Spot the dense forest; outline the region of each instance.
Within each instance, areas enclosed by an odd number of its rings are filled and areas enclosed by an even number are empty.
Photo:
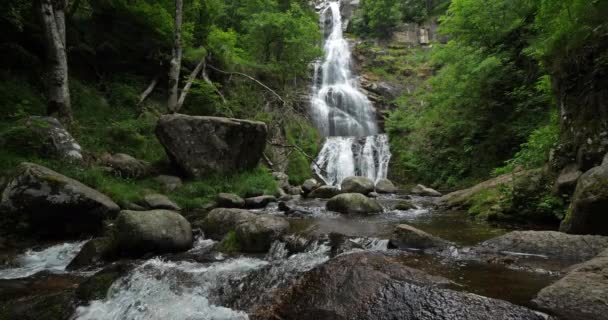
[[[608,179],[608,0],[5,0],[0,3],[0,233],[0,319],[446,319],[602,319],[607,311]],[[354,293],[347,297],[338,294],[345,288]]]

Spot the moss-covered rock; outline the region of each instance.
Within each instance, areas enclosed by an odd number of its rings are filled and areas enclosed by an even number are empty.
[[[344,193],[331,198],[326,205],[327,209],[329,210],[346,214],[372,214],[381,213],[383,210],[382,206],[374,199],[371,199],[360,193]]]
[[[115,281],[130,271],[133,267],[131,264],[123,262],[117,262],[96,273],[91,277],[80,284],[76,291],[77,298],[84,302],[88,302],[94,300],[100,300],[105,298],[110,287]]]
[[[591,234],[608,235],[608,165],[604,165],[594,168],[584,173],[579,180],[569,209],[567,215],[561,225],[560,229],[565,232],[577,234]]]
[[[366,195],[374,191],[374,183],[369,178],[363,177],[347,177],[342,181],[341,186],[341,190],[346,193],[358,193]]]

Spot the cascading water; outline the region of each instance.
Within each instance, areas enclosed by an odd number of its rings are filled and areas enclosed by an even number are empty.
[[[375,112],[369,99],[357,88],[358,82],[357,78],[353,75],[351,63],[352,59],[348,42],[343,37],[342,20],[339,1],[328,1],[321,12],[321,24],[326,36],[324,48],[325,54],[324,60],[315,64],[313,91],[311,102],[311,113],[314,124],[327,139],[316,161],[312,166],[313,170],[329,185],[340,185],[343,179],[349,176],[365,176],[374,181],[387,176],[388,163],[391,156],[386,135],[378,135],[378,129]]]

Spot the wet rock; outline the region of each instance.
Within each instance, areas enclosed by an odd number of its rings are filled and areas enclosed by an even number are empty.
[[[398,190],[397,189],[391,181],[387,179],[380,179],[376,184],[375,189],[377,193],[381,193],[388,194],[394,193]]]
[[[441,248],[445,248],[451,244],[447,241],[406,224],[401,224],[396,226],[391,237],[390,242],[392,246],[403,249],[420,249]]]
[[[608,249],[596,258],[578,265],[563,278],[548,287],[542,289],[533,301],[539,308],[547,310],[563,319],[580,320],[600,320],[605,319],[608,314]]]
[[[157,125],[156,134],[167,153],[173,164],[187,175],[191,177],[200,178],[213,174],[230,174],[241,170],[254,168],[259,162],[266,144],[267,128],[265,123],[245,120],[214,117],[191,116],[179,114],[163,115]]]
[[[314,179],[307,179],[302,185],[302,192],[303,190],[304,194],[308,194],[310,193],[319,187],[319,183]]]
[[[162,190],[165,192],[169,193],[174,191],[182,187],[183,183],[181,179],[181,178],[174,176],[164,175],[160,175],[156,177],[155,176],[154,180],[161,185]]]
[[[475,250],[482,252],[499,253],[519,253],[544,256],[550,259],[568,260],[573,264],[593,258],[608,247],[608,237],[598,236],[591,236],[571,235],[559,232],[551,231],[514,231],[493,239],[484,242],[477,246]]]
[[[555,191],[559,194],[567,194],[569,195],[573,193],[576,186],[578,180],[582,174],[575,163],[564,168],[559,175],[556,181],[555,186]]]
[[[413,188],[412,188],[411,192],[414,194],[421,196],[437,197],[441,197],[442,195],[441,193],[433,189],[424,186],[419,184]]]
[[[227,193],[219,193],[216,198],[216,202],[218,207],[227,208],[242,208],[245,206],[245,202],[242,198],[235,194]]]
[[[447,285],[448,281],[402,265],[398,260],[380,253],[357,253],[339,256],[308,272],[291,287],[276,294],[276,302],[270,306],[256,310],[251,319],[287,319],[344,320],[348,319],[385,320],[393,319],[414,320],[434,320],[438,319],[457,320],[467,319],[476,320],[498,319],[509,320],[542,320],[546,318],[531,310],[502,301],[442,288]]]
[[[72,260],[65,269],[69,271],[82,269],[88,267],[94,266],[104,261],[114,258],[115,253],[114,244],[110,238],[105,237],[103,238],[97,238],[90,240],[82,247],[80,251]]]
[[[393,208],[396,210],[406,211],[408,210],[417,209],[417,207],[410,202],[408,201],[401,201]]]
[[[20,221],[36,231],[38,235],[44,236],[63,237],[74,235],[96,233],[102,229],[104,219],[114,218],[120,209],[110,198],[81,183],[42,166],[31,163],[22,163],[18,168],[2,194],[0,206],[6,214],[13,216]]]
[[[148,209],[142,206],[135,203],[128,203],[125,208],[128,210],[139,211],[144,211],[148,210]]]
[[[82,151],[81,147],[72,136],[55,117],[51,117],[30,116],[25,122],[26,127],[43,142],[43,147],[47,153],[55,155],[62,159],[79,162],[83,160]]]
[[[378,193],[374,192],[370,192],[367,196],[370,198],[378,198],[380,195]]]
[[[276,197],[268,195],[264,196],[259,196],[245,199],[245,207],[249,209],[256,209],[265,208],[269,203],[277,201]]]
[[[333,197],[339,194],[340,190],[336,187],[332,186],[322,186],[314,190],[309,194],[308,193],[308,198],[315,198],[328,199]]]
[[[81,283],[76,290],[76,295],[81,301],[86,302],[97,300],[101,300],[107,297],[108,290],[114,282],[129,272],[133,269],[133,264],[126,262],[116,262],[106,267]]]
[[[125,210],[120,212],[116,220],[115,245],[117,249],[121,254],[131,256],[141,256],[149,252],[155,253],[176,252],[187,250],[192,247],[193,239],[192,231],[190,223],[182,216],[178,213],[166,210],[138,211],[131,211]]]
[[[589,234],[608,235],[608,165],[593,168],[583,174],[578,181],[575,192],[572,198],[571,204],[567,214],[560,227],[561,231],[574,234]]]
[[[282,217],[271,215],[258,215],[255,219],[249,220],[236,226],[235,231],[242,251],[250,253],[262,253],[268,251],[273,241],[285,234],[289,227],[289,223]]]
[[[346,177],[342,182],[341,187],[341,191],[345,193],[359,193],[365,195],[369,194],[369,193],[374,191],[374,183],[369,179],[365,177]]]
[[[137,159],[127,154],[119,153],[114,155],[106,154],[101,157],[101,162],[106,166],[110,168],[113,173],[121,177],[130,178],[141,178],[146,176],[150,174],[152,170],[152,165],[148,162]]]
[[[304,192],[302,188],[303,187],[297,186],[291,186],[287,188],[287,193],[290,195],[300,195]]]
[[[380,213],[384,210],[375,199],[371,199],[359,193],[343,193],[332,198],[326,203],[327,210],[333,211],[346,214],[371,214]]]
[[[255,219],[256,215],[246,210],[238,209],[217,208],[212,210],[203,221],[200,225],[206,237],[216,240],[221,240],[229,231],[234,231],[239,224]]]
[[[166,196],[161,194],[149,194],[144,196],[143,203],[147,208],[152,209],[163,209],[167,210],[180,211],[182,207],[180,207],[172,201]]]
[[[280,188],[284,190],[286,190],[290,187],[289,180],[289,176],[286,174],[282,172],[273,172],[272,175],[275,180]]]

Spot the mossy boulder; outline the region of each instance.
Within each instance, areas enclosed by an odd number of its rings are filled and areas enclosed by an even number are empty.
[[[37,235],[61,238],[84,234],[96,234],[102,229],[104,220],[114,218],[120,209],[109,197],[75,180],[42,166],[31,163],[22,163],[8,183],[2,194],[0,206],[4,209],[5,214],[15,217],[17,221],[27,224]]]
[[[127,154],[119,153],[112,155],[108,154],[104,154],[101,158],[102,164],[106,166],[116,175],[120,177],[129,178],[140,178],[144,177],[148,175],[152,172],[152,165],[145,161],[139,160]]]
[[[269,203],[277,201],[276,197],[269,195],[261,195],[263,196],[258,196],[247,198],[243,201],[245,201],[245,207],[249,209],[258,209],[265,208]]]
[[[116,255],[114,243],[110,237],[103,237],[92,239],[85,243],[79,252],[68,265],[65,269],[70,271],[77,270],[88,267],[94,266],[106,260],[111,260]]]
[[[310,193],[306,196],[309,198],[313,198],[328,199],[340,194],[340,190],[337,187],[333,186],[322,186],[320,187],[315,189]]]
[[[410,249],[410,248],[417,249],[444,248],[450,245],[449,242],[406,224],[401,224],[396,226],[390,239],[390,243],[397,248]]]
[[[394,193],[398,190],[397,189],[393,183],[393,182],[387,179],[382,179],[378,180],[375,186],[375,189],[377,193],[384,194],[389,194]]]
[[[120,212],[116,220],[116,227],[114,238],[116,249],[120,254],[130,256],[141,256],[147,253],[155,253],[178,252],[187,250],[192,247],[193,237],[191,226],[189,222],[177,212],[165,210],[139,211],[133,211],[125,210]]]
[[[374,199],[371,199],[360,193],[344,193],[331,198],[326,205],[327,209],[333,211],[346,214],[372,214],[381,213],[383,210],[382,206]]]
[[[366,195],[374,191],[374,185],[373,181],[368,178],[364,177],[347,177],[342,181],[341,186],[341,191],[345,193],[358,193]]]
[[[576,234],[587,234],[608,235],[608,165],[603,165],[591,169],[583,174],[578,181],[576,188],[570,207],[566,216],[560,227],[560,231]]]
[[[229,193],[219,193],[216,198],[216,202],[218,207],[227,208],[242,208],[245,206],[245,202],[242,198],[235,194]]]
[[[405,211],[414,209],[418,208],[415,205],[408,201],[402,201],[395,205],[394,209],[397,210]]]
[[[235,229],[240,224],[255,219],[256,215],[253,213],[246,210],[225,208],[216,208],[211,211],[202,222],[198,224],[202,229],[206,237],[216,240],[222,240],[224,236]]]

